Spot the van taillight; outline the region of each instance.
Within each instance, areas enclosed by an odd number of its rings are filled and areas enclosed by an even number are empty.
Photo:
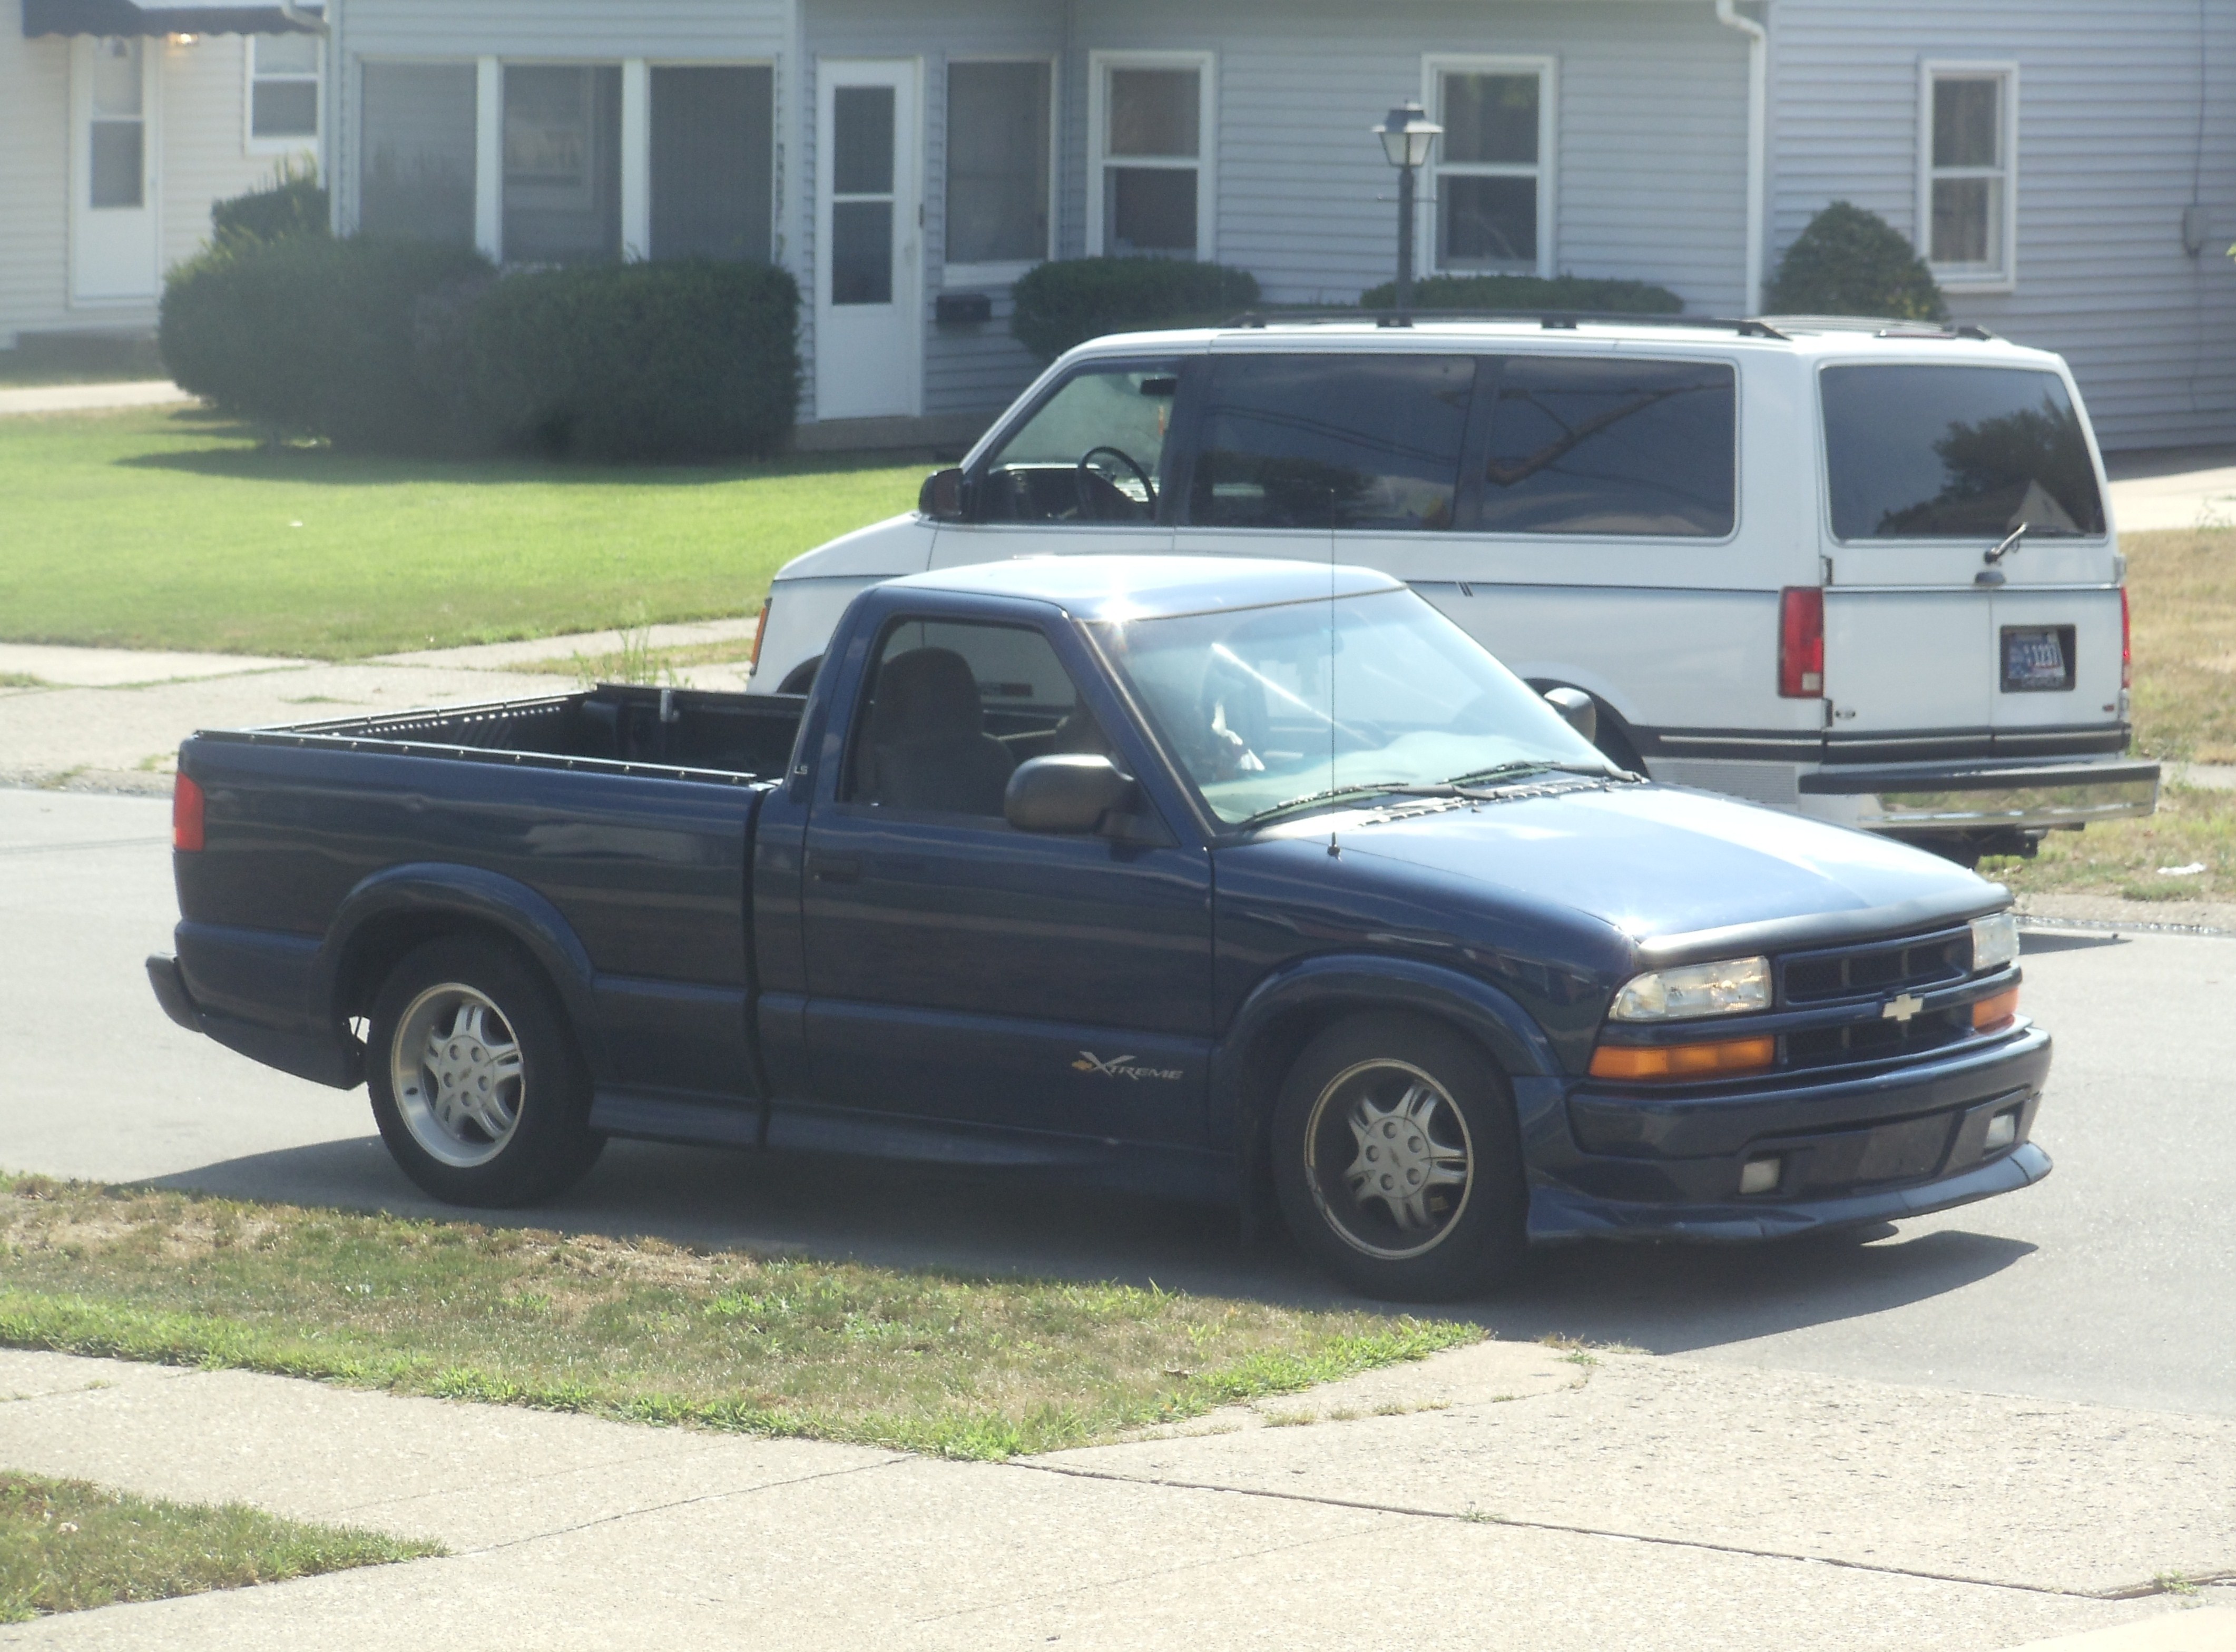
[[[2121,621],[2121,685],[2123,689],[2132,688],[2132,656],[2129,594],[2123,585],[2120,589]]]
[[[175,851],[199,852],[205,847],[205,799],[202,788],[188,776],[181,773],[175,777],[174,801],[174,844]]]
[[[1824,691],[1824,596],[1821,588],[1786,588],[1781,593],[1779,670],[1779,694],[1783,698],[1820,698]]]
[[[749,657],[748,677],[757,670],[773,602],[772,597],[765,600],[759,615]]]

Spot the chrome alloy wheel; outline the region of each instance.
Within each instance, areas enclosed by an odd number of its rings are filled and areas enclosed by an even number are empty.
[[[448,983],[429,987],[411,1001],[400,1019],[390,1052],[391,1086],[398,1110],[417,1144],[444,1164],[465,1169],[488,1162],[503,1150],[518,1128],[524,1092],[523,1057],[512,1030],[495,1004],[468,984]]]
[[[1474,1181],[1475,1152],[1465,1119],[1447,1089],[1427,1071],[1395,1059],[1378,1059],[1351,1066],[1327,1083],[1313,1104],[1305,1138],[1307,1181],[1321,1214],[1332,1230],[1355,1250],[1380,1260],[1398,1260],[1423,1254],[1439,1245],[1457,1226],[1466,1208]]]

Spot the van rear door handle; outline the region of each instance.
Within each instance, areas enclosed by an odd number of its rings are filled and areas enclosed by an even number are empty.
[[[810,871],[815,881],[828,883],[852,883],[858,881],[861,874],[861,862],[858,857],[832,855],[818,852],[810,857]]]

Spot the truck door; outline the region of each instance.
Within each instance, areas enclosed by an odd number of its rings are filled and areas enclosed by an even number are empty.
[[[2094,444],[2066,380],[2049,366],[1907,360],[1828,365],[1820,374],[1829,502],[1824,688],[1831,707],[1829,756],[1871,761],[2078,750],[2120,721],[2121,601]],[[1992,550],[2022,528],[2025,532],[1993,563]]]
[[[1172,1145],[1203,1143],[1211,1004],[1210,872],[1204,851],[1017,832],[1003,819],[1003,789],[1018,761],[1057,750],[1107,750],[1130,769],[1137,758],[1112,747],[1098,716],[1040,629],[940,617],[936,611],[888,622],[871,650],[838,773],[820,775],[807,833],[804,912],[808,1042],[818,1097],[842,1108],[955,1123]]]

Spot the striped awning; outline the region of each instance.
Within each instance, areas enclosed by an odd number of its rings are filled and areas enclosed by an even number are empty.
[[[314,31],[287,17],[276,4],[242,4],[234,0],[165,0],[162,3],[140,4],[134,0],[23,0],[23,35],[161,36],[178,34],[271,34]],[[318,12],[318,5],[300,9]]]

